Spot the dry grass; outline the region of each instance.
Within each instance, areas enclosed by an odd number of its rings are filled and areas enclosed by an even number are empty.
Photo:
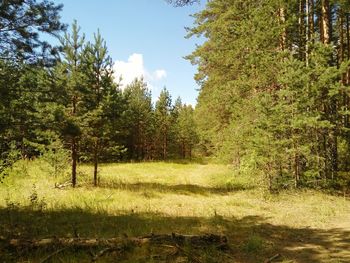
[[[100,169],[100,188],[91,187],[92,166],[81,166],[79,172],[79,188],[60,190],[53,188],[55,182],[64,182],[67,178],[50,178],[45,172],[45,165],[36,162],[28,164],[27,171],[18,168],[0,187],[0,207],[2,230],[0,227],[0,235],[17,234],[34,237],[44,237],[56,235],[70,236],[77,232],[82,236],[109,237],[125,233],[131,236],[154,233],[163,233],[180,232],[186,234],[193,234],[209,232],[228,235],[231,245],[230,258],[213,252],[202,254],[203,262],[259,262],[280,252],[286,262],[350,262],[350,201],[341,197],[333,196],[314,191],[305,191],[285,192],[278,195],[269,195],[259,187],[259,179],[252,176],[248,178],[235,175],[230,167],[216,164],[146,163],[102,165]],[[150,251],[137,251],[122,262],[155,262]],[[78,259],[69,251],[62,255],[69,262],[88,262],[86,254],[79,254]],[[21,259],[28,257],[34,260],[42,257],[44,252],[40,252],[20,255]],[[34,192],[38,193],[36,201],[29,201]],[[110,262],[108,256],[100,262]],[[16,226],[11,231],[6,228]],[[35,183],[36,190],[32,191]]]

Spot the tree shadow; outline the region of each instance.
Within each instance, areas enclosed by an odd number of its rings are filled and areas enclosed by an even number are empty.
[[[281,259],[294,260],[291,262],[350,262],[350,231],[343,229],[323,229],[301,228],[279,225],[273,225],[268,223],[266,218],[258,216],[249,216],[241,218],[225,218],[220,216],[208,217],[170,217],[162,214],[152,213],[134,213],[115,215],[111,215],[102,212],[94,213],[80,209],[64,209],[57,211],[35,211],[31,209],[7,208],[0,208],[0,238],[21,238],[25,239],[55,237],[72,237],[76,236],[94,238],[94,237],[107,238],[124,235],[131,236],[138,236],[153,233],[163,233],[200,234],[206,233],[223,234],[227,236],[231,249],[225,254],[217,254],[210,250],[206,251],[207,256],[203,262],[261,262],[278,253],[282,255]],[[29,260],[34,263],[36,259],[42,258],[45,252],[15,250],[7,248],[4,241],[0,246],[0,254],[5,262],[15,262]],[[82,252],[76,260],[77,251],[73,250],[65,252],[65,256],[71,258],[70,262],[90,262],[86,252]],[[131,262],[158,262],[153,259],[148,261],[136,260],[136,253],[132,253],[129,257],[134,257]]]
[[[210,187],[192,184],[178,184],[174,185],[157,183],[143,182],[132,183],[116,181],[112,180],[108,182],[101,182],[99,187],[104,188],[123,190],[135,192],[142,192],[146,189],[156,191],[160,193],[172,193],[188,195],[192,194],[201,195],[207,196],[215,194],[220,195],[226,195],[231,192],[247,190],[255,189],[253,186],[248,186],[243,184],[235,183],[231,183],[226,186],[216,186]]]
[[[204,165],[208,165],[209,163],[209,161],[207,159],[203,158],[194,158],[190,159],[175,159],[167,160],[164,162],[169,163],[173,163],[186,165],[193,164]]]

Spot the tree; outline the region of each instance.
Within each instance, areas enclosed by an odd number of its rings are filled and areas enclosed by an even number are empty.
[[[163,160],[167,160],[168,154],[169,139],[171,124],[171,117],[172,103],[170,94],[168,90],[164,87],[161,92],[156,103],[155,108],[155,121],[157,129],[156,130],[156,146],[158,150],[158,154]]]
[[[62,9],[63,5],[56,5],[50,1],[22,0],[5,0],[0,2],[0,53],[1,59],[20,60],[26,60],[30,62],[37,62],[39,59],[39,53],[40,51],[41,60],[47,58],[55,52],[48,42],[40,40],[40,34],[45,33],[56,36],[56,37],[65,29],[65,25],[60,22],[60,17],[59,13]]]
[[[185,159],[188,156],[191,160],[192,156],[192,150],[197,141],[196,125],[194,119],[194,111],[191,105],[186,105],[185,103],[180,109],[178,116],[176,125],[177,127],[177,138],[179,145],[180,143],[181,154],[181,158]]]
[[[110,102],[107,98],[117,96],[119,92],[113,78],[113,63],[111,58],[108,54],[108,50],[106,44],[99,31],[94,36],[94,43],[88,43],[84,55],[84,73],[87,79],[86,84],[88,86],[88,90],[86,94],[84,94],[87,113],[84,116],[83,122],[85,127],[83,132],[86,138],[87,152],[91,152],[94,168],[94,172],[93,181],[95,187],[98,183],[98,164],[101,157],[100,156],[104,149],[107,142],[106,141],[110,139],[106,134],[106,127],[114,120],[106,117],[104,110]]]
[[[66,116],[64,122],[64,126],[62,130],[63,135],[70,141],[72,166],[72,184],[75,188],[77,178],[76,177],[77,172],[78,150],[79,152],[78,144],[81,134],[80,118],[84,113],[85,109],[83,107],[82,101],[85,94],[88,92],[86,83],[87,83],[86,75],[84,73],[84,53],[86,52],[84,44],[85,35],[79,36],[80,28],[75,20],[72,26],[72,32],[65,34],[64,38],[61,39],[63,49],[62,56],[62,62],[57,67],[56,73],[59,73],[57,81],[57,88],[64,89],[66,101],[64,103]]]
[[[235,164],[239,170],[242,163],[254,163],[265,176],[270,188],[291,185],[298,187],[309,183],[310,180],[336,183],[339,167],[345,165],[338,160],[346,160],[344,150],[339,148],[339,140],[343,143],[346,127],[349,101],[347,97],[348,88],[347,79],[349,61],[346,57],[347,37],[348,24],[343,14],[349,12],[349,6],[343,1],[258,1],[232,1],[214,0],[208,2],[206,9],[196,15],[196,26],[189,31],[189,35],[204,35],[208,40],[187,57],[194,64],[198,66],[198,72],[195,77],[201,87],[195,114],[200,136],[200,144],[206,147],[207,151]]]
[[[126,109],[124,119],[125,130],[127,131],[126,142],[126,146],[128,150],[127,154],[130,159],[141,160],[152,159],[154,156],[154,143],[153,139],[154,135],[154,118],[151,92],[142,78],[140,79],[136,79],[124,89],[124,94],[126,105]]]

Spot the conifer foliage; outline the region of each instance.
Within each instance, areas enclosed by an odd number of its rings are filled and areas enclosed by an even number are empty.
[[[294,1],[262,0],[255,1],[215,0],[209,1],[205,10],[195,15],[196,21],[195,26],[189,30],[189,35],[203,35],[208,39],[187,58],[199,68],[195,79],[202,85],[196,109],[196,117],[199,129],[200,143],[208,153],[213,153],[232,163],[242,171],[259,172],[265,176],[267,184],[271,190],[282,187],[317,186],[331,186],[342,187],[349,179],[349,95],[350,75],[349,68],[350,46],[349,22],[350,12],[349,1],[307,0]]]
[[[106,42],[98,30],[91,41],[87,41],[76,20],[69,29],[59,21],[61,6],[49,1],[23,0],[5,0],[0,2],[0,157],[0,178],[6,175],[11,166],[19,159],[31,159],[40,157],[50,166],[49,173],[56,177],[70,165],[71,184],[74,188],[79,182],[78,164],[82,162],[93,163],[92,183],[96,187],[99,183],[98,171],[100,162],[163,160],[189,157],[195,141],[192,106],[176,105],[177,115],[169,92],[165,87],[156,102],[152,101],[151,92],[143,78],[136,79],[125,88],[121,89],[118,82],[113,76],[113,62],[109,54]],[[41,39],[44,32],[56,36],[61,44],[56,50]]]

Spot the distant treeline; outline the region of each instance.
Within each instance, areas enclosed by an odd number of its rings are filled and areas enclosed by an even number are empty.
[[[99,162],[109,162],[134,160],[138,161],[149,160],[162,160],[182,158],[191,158],[193,147],[197,141],[192,105],[182,104],[180,97],[173,103],[171,96],[165,87],[157,100],[153,105],[150,91],[143,79],[136,79],[124,89],[120,88],[118,81],[113,78],[113,62],[110,56],[105,42],[98,31],[94,36],[93,41],[85,41],[85,35],[80,33],[80,28],[75,21],[70,30],[66,30],[66,26],[61,24],[59,14],[62,7],[47,1],[35,1],[5,1],[0,3],[0,117],[0,150],[1,154],[0,175],[18,158],[26,159],[38,157],[43,155],[61,157],[66,151],[70,156],[72,171],[72,184],[76,185],[77,165],[79,161],[94,163],[94,184],[98,182],[97,172]],[[57,48],[39,39],[42,33],[52,34],[60,40],[60,44]]]

